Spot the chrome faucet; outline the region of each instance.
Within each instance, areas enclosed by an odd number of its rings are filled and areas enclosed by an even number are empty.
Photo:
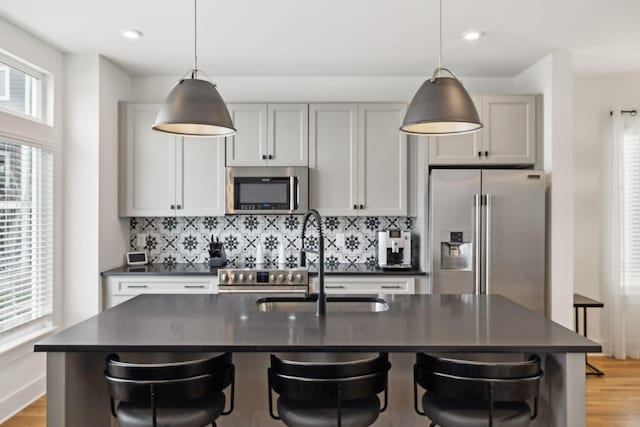
[[[322,224],[322,218],[318,211],[311,208],[305,215],[303,221],[301,239],[302,239],[300,257],[300,267],[306,267],[306,252],[318,253],[318,295],[316,311],[316,316],[322,316],[326,315],[326,298],[324,282],[324,266],[325,262],[324,249],[324,240]],[[317,250],[308,248],[305,247],[305,241],[307,225],[312,216],[315,220],[319,235],[318,248]]]

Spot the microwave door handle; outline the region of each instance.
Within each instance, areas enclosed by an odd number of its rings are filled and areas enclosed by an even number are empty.
[[[297,207],[296,192],[296,177],[292,176],[289,177],[290,181],[290,211],[294,211]]]

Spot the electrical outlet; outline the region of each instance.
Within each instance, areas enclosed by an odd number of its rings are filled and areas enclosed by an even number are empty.
[[[337,233],[336,236],[336,246],[340,247],[344,247],[345,245],[345,234],[343,233]]]
[[[138,233],[137,236],[137,242],[136,242],[139,249],[143,249],[145,247],[147,238],[147,233]]]

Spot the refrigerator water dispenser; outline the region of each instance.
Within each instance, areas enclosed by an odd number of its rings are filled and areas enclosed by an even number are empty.
[[[472,271],[472,242],[468,241],[464,241],[464,232],[451,231],[449,241],[441,242],[441,248],[440,252],[441,256],[441,263],[440,261],[441,270],[460,271]]]

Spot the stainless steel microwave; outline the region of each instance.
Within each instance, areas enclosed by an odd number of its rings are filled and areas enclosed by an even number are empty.
[[[308,209],[308,167],[226,167],[226,214],[304,214]]]

